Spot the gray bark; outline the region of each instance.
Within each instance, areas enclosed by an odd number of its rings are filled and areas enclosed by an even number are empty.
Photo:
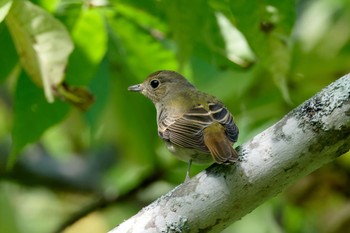
[[[125,233],[188,232],[219,232],[251,211],[264,202],[282,191],[290,184],[350,150],[350,75],[348,74],[330,85],[292,111],[277,123],[238,148],[241,160],[233,165],[220,165],[214,164],[188,181],[180,185],[113,229],[109,233]]]

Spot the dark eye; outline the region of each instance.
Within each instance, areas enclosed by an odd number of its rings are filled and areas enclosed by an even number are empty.
[[[151,80],[150,84],[153,89],[157,88],[159,86],[160,82],[158,80],[154,79],[155,80]]]

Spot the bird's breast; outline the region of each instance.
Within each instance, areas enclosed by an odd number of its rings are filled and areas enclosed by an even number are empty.
[[[186,148],[178,146],[170,142],[165,141],[165,143],[169,151],[179,159],[183,161],[187,162],[191,159],[193,163],[200,164],[205,164],[212,163],[213,161],[212,155],[209,153],[204,153],[198,150],[194,149]]]

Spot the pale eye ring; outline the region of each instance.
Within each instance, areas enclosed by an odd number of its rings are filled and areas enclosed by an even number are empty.
[[[150,81],[150,86],[154,89],[156,89],[160,84],[160,82],[156,79],[154,79]]]

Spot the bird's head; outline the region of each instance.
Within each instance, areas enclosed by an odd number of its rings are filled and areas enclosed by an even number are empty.
[[[161,70],[151,74],[146,78],[144,82],[128,87],[128,91],[140,92],[148,98],[155,104],[156,104],[160,101],[165,98],[172,97],[170,96],[179,92],[194,88],[194,86],[186,80],[183,76],[176,72],[167,70]]]

